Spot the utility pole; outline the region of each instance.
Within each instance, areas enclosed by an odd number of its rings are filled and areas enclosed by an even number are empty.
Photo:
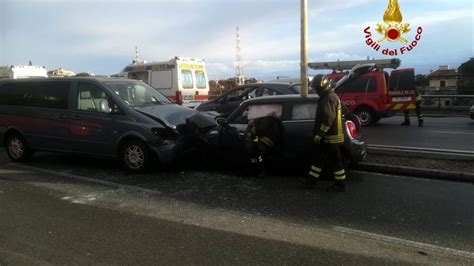
[[[244,80],[243,69],[241,60],[242,60],[241,54],[240,41],[240,31],[238,25],[236,28],[236,55],[235,68],[236,72],[235,73],[235,77],[236,85],[242,85],[244,84]]]
[[[300,64],[301,72],[301,97],[308,97],[308,79],[307,75],[308,69],[308,48],[307,50],[308,42],[308,37],[307,14],[307,0],[301,0],[301,66]]]

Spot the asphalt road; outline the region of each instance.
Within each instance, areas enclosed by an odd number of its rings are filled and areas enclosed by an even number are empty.
[[[424,117],[424,127],[420,128],[417,123],[416,117],[411,117],[411,126],[404,127],[400,125],[403,121],[403,116],[396,116],[380,120],[376,125],[362,128],[368,144],[428,148],[457,150],[474,151],[474,120],[469,119],[466,114],[466,117]]]
[[[279,241],[209,229],[197,226],[131,214],[110,209],[71,203],[57,198],[53,191],[23,183],[0,180],[0,202],[2,206],[0,224],[0,265],[94,264],[147,265],[194,265],[198,264],[225,265],[239,264],[243,265],[284,264],[311,265],[317,263],[350,263],[378,265],[397,262],[397,259],[378,259],[336,251],[311,247]]]
[[[443,248],[453,249],[474,258],[474,210],[471,205],[474,195],[473,184],[407,178],[396,176],[351,172],[348,193],[334,194],[323,191],[330,182],[322,182],[317,190],[303,190],[297,178],[285,176],[272,176],[262,180],[240,177],[227,173],[188,170],[178,171],[171,169],[139,175],[127,174],[114,162],[70,156],[56,155],[47,153],[37,155],[29,166],[47,170],[46,180],[31,178],[27,175],[40,175],[37,170],[25,172],[21,166],[7,164],[2,167],[5,171],[0,177],[41,186],[52,186],[59,184],[68,187],[59,198],[67,201],[89,205],[99,205],[100,210],[80,207],[89,222],[84,225],[94,229],[90,219],[101,223],[90,233],[104,239],[110,235],[121,244],[134,234],[127,235],[126,225],[131,226],[135,223],[126,221],[135,217],[124,217],[123,223],[106,219],[116,214],[106,211],[120,206],[119,211],[142,215],[158,215],[152,223],[160,224],[162,219],[170,219],[175,222],[191,219],[191,225],[219,231],[212,237],[206,237],[186,243],[193,246],[185,248],[209,253],[208,243],[212,243],[219,252],[210,254],[221,254],[223,259],[237,251],[239,258],[258,256],[262,259],[254,262],[286,262],[285,258],[303,258],[302,264],[314,262],[311,252],[315,252],[318,262],[351,261],[352,257],[346,255],[356,253],[363,264],[366,257],[374,258],[378,244],[373,247],[364,247],[368,242],[383,239],[382,243],[402,241],[401,245],[416,259],[432,259],[428,262],[440,261],[430,256],[438,256]],[[49,180],[55,173],[78,175],[143,188],[159,198],[148,197],[143,206],[109,191],[81,191],[73,193],[70,187],[77,183],[65,177]],[[29,200],[19,201],[8,197],[1,206],[26,203],[23,207],[15,207],[1,217],[13,217],[17,209],[22,210],[20,215],[28,215],[28,210],[43,213],[58,210],[54,217],[61,216],[62,210],[72,208],[65,202],[56,203],[67,205],[62,207],[47,203],[41,204],[41,199],[34,196],[18,196]],[[343,240],[334,240],[335,246],[343,242],[354,241],[356,245],[344,246],[342,254],[339,248],[331,249],[314,239],[306,241],[291,238],[298,234],[281,234],[304,227],[302,239],[312,229],[332,233],[324,239],[344,234]],[[254,238],[243,238],[234,243],[220,242],[230,238],[228,232],[261,238],[261,234],[247,231],[255,228],[259,233],[275,228],[276,236],[268,237],[272,241],[254,246]],[[173,228],[188,235],[201,234],[198,229],[169,224]],[[415,246],[405,245],[410,241],[432,245],[437,248],[424,250]],[[392,253],[387,261],[377,261],[377,256],[373,263],[400,262],[397,253]],[[9,222],[12,226],[22,220],[36,221],[36,218],[17,218]],[[114,204],[99,204],[111,195],[114,195]],[[258,226],[260,219],[272,221],[270,225]],[[33,193],[35,189],[23,188],[17,184],[16,190],[26,189],[26,193]],[[148,224],[140,233],[140,238],[153,226]],[[82,220],[76,215],[65,219],[77,220],[80,225]],[[132,241],[131,252],[141,246]],[[0,224],[3,232],[11,232],[9,228]],[[40,196],[55,194],[51,192],[42,192]],[[3,182],[2,186],[12,186],[11,182]],[[182,239],[172,239],[180,243],[187,242]],[[203,258],[200,262],[216,262]],[[125,234],[122,239],[113,234]],[[255,217],[253,221],[248,221],[247,217]],[[196,256],[200,252],[196,251],[190,256]],[[91,250],[101,249],[92,245]],[[110,252],[116,249],[112,243]],[[351,239],[354,235],[362,240]],[[281,229],[282,224],[290,226]],[[29,235],[31,228],[24,232]],[[72,230],[65,226],[64,231]],[[45,209],[40,206],[52,206]],[[5,193],[0,195],[5,200]]]

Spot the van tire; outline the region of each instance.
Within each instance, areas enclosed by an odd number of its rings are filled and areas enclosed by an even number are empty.
[[[149,169],[150,161],[150,153],[145,143],[139,140],[131,140],[126,142],[121,146],[120,153],[120,158],[124,166],[127,171],[137,173],[144,172]]]
[[[368,126],[373,124],[376,123],[375,114],[375,112],[369,107],[362,107],[355,110],[354,114],[358,116],[360,121],[363,126]]]
[[[31,149],[29,147],[25,139],[21,134],[17,133],[12,133],[7,136],[5,143],[5,148],[8,155],[11,161],[16,162],[26,162],[30,160],[31,160],[33,153]]]

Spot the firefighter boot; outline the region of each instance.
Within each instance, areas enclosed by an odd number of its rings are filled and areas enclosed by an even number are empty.
[[[327,188],[326,191],[331,192],[345,192],[346,190],[346,180],[336,180],[334,184]]]
[[[410,120],[406,120],[400,125],[405,126],[410,126]]]
[[[423,127],[423,120],[419,120],[418,122],[418,126],[421,127]]]

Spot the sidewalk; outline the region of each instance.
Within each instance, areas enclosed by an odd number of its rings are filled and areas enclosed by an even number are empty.
[[[363,162],[357,165],[356,169],[365,171],[404,175],[420,177],[424,178],[439,179],[455,181],[474,182],[474,161],[470,160],[454,160],[438,158],[423,158],[412,156],[389,155],[373,153],[369,153],[367,159]]]

